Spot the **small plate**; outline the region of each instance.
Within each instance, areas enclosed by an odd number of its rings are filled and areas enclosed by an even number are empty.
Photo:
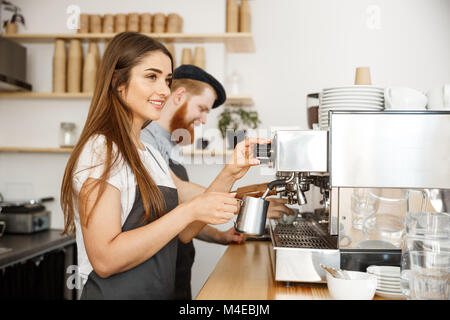
[[[338,99],[346,98],[355,99],[353,98],[374,99],[379,99],[384,100],[384,93],[382,92],[330,92],[324,92],[321,97],[322,99],[331,98],[340,98]]]
[[[376,287],[376,291],[379,291],[383,293],[396,294],[402,294],[400,287],[399,289],[389,289],[378,287]]]
[[[359,103],[360,104],[340,103],[334,103],[330,104],[322,104],[318,107],[322,109],[322,110],[325,108],[329,109],[338,108],[340,109],[345,108],[358,108],[377,109],[384,109],[384,105],[374,105]]]
[[[339,109],[358,110],[358,109],[363,110],[367,109],[368,110],[379,110],[384,109],[384,105],[378,105],[362,104],[364,103],[358,104],[334,103],[332,104],[323,104],[318,107],[322,109],[322,110]]]
[[[362,103],[363,104],[380,105],[384,106],[384,101],[379,100],[363,99],[347,99],[349,98],[343,99],[330,98],[328,99],[322,99],[322,104],[344,103],[356,104],[356,103],[360,104]]]
[[[384,277],[395,278],[400,278],[400,267],[392,266],[378,266],[372,265],[367,268],[367,272],[370,273]]]
[[[383,281],[398,282],[400,281],[400,274],[399,276],[387,275],[382,275],[368,271],[366,272],[374,275],[379,279]]]
[[[389,292],[397,293],[401,293],[401,287],[399,286],[394,288],[382,286],[377,286],[376,289],[379,290]]]
[[[373,95],[359,95],[345,94],[345,93],[341,95],[328,95],[324,96],[319,100],[321,101],[334,100],[368,100],[378,102],[384,102],[385,100],[383,96],[381,95],[377,96]]]
[[[373,86],[369,85],[352,85],[350,86],[332,87],[323,89],[324,92],[336,91],[340,91],[344,90],[357,92],[362,90],[362,91],[366,90],[371,91],[384,92],[384,88],[380,87]]]
[[[381,291],[377,289],[375,293],[377,295],[384,298],[398,300],[403,300],[407,298],[401,293],[393,293],[382,291]]]
[[[381,286],[387,285],[385,286],[400,286],[400,279],[394,280],[393,281],[391,277],[391,280],[382,279],[378,276],[377,275],[378,283]]]

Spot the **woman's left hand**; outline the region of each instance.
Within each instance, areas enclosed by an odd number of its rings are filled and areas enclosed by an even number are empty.
[[[256,144],[267,144],[272,141],[267,139],[261,138],[246,138],[245,140],[237,144],[234,150],[233,156],[228,161],[226,167],[229,173],[233,176],[235,180],[242,178],[247,172],[251,166],[255,166],[260,164],[260,161],[254,157],[254,148]]]

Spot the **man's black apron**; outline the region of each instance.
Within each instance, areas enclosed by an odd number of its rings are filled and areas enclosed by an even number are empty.
[[[167,300],[175,298],[175,280],[178,237],[175,237],[153,256],[139,265],[131,269],[111,276],[107,278],[102,278],[97,275],[94,270],[89,274],[88,279],[82,291],[81,299],[102,299],[113,300],[118,299],[123,300],[136,299]],[[135,229],[157,220],[154,214],[149,222],[142,222],[145,212],[140,192],[138,187],[136,187],[136,197],[132,208],[122,228],[123,232]],[[166,212],[173,210],[178,204],[178,194],[177,189],[164,186],[158,186],[164,197],[166,208]]]
[[[192,241],[186,244],[178,240],[178,246],[176,264],[175,291],[175,300],[192,300],[191,285],[191,271],[195,256],[195,249]],[[186,170],[184,166],[180,164],[176,163],[170,159],[169,162],[169,167],[177,177],[184,181],[189,181],[188,175]]]

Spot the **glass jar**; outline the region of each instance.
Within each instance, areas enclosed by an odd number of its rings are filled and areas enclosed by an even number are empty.
[[[239,95],[241,94],[242,86],[242,78],[240,74],[235,70],[234,70],[231,75],[230,74],[227,78],[226,84],[227,88],[226,92],[231,94],[229,95]]]
[[[71,147],[75,146],[76,142],[76,137],[75,130],[76,126],[75,123],[67,122],[62,122],[60,125],[60,142],[59,140],[60,147]]]
[[[410,299],[419,299],[421,295],[427,295],[427,290],[432,298],[433,282],[429,279],[436,278],[431,273],[431,277],[427,272],[435,272],[432,267],[434,263],[430,263],[429,268],[420,275],[414,272],[414,259],[418,256],[428,254],[438,259],[448,259],[450,252],[450,214],[443,212],[407,212],[405,220],[405,224],[406,234],[403,240],[402,248],[401,267],[401,276],[400,287],[403,294]],[[428,289],[420,292],[414,292],[415,284],[428,284]],[[448,278],[450,267],[447,263],[445,276]],[[449,299],[448,292],[447,288],[447,299]]]

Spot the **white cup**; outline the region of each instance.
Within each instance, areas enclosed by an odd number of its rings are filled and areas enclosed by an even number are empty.
[[[403,87],[390,87],[385,89],[384,96],[385,94],[385,109],[402,109],[409,110],[416,109],[418,110],[425,109],[428,100],[426,95],[417,90],[411,88]]]
[[[428,102],[427,109],[432,110],[441,110],[450,109],[450,84],[446,84],[446,85],[439,87],[431,89],[427,92]]]

